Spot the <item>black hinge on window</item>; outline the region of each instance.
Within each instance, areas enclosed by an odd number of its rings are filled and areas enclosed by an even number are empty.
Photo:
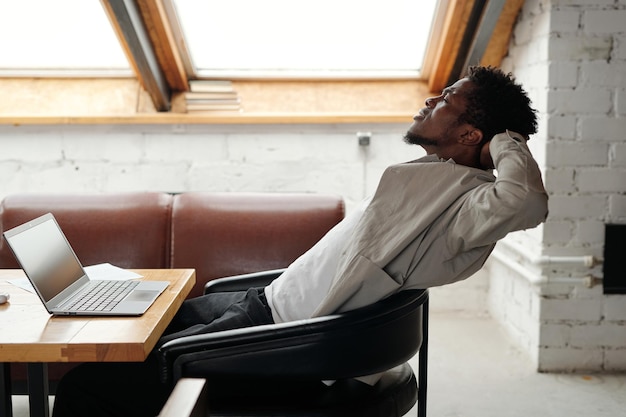
[[[626,242],[626,224],[607,224],[605,227],[605,240],[603,270],[603,278],[604,294],[626,294],[626,249],[623,247]]]

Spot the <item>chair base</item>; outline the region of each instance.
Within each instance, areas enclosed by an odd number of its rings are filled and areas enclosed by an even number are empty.
[[[336,381],[333,385],[327,386],[320,382],[299,382],[264,381],[220,380],[212,384],[208,380],[208,407],[210,416],[223,417],[231,416],[248,417],[260,417],[264,416],[287,417],[402,417],[417,403],[417,382],[410,365],[405,364],[384,373],[377,385],[371,386],[355,380]]]

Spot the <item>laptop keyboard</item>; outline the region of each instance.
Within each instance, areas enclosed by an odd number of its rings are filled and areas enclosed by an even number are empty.
[[[134,289],[139,283],[139,281],[92,281],[80,296],[76,297],[65,309],[73,311],[85,311],[89,312],[100,311],[110,311]]]

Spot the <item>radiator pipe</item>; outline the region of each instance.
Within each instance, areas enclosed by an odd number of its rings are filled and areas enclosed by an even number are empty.
[[[602,264],[602,260],[591,255],[571,256],[548,256],[542,255],[536,256],[529,254],[527,249],[522,246],[521,244],[506,240],[500,240],[497,245],[506,246],[508,250],[525,257],[531,264],[541,266],[545,265],[566,264],[591,268],[597,265]]]
[[[590,274],[580,277],[550,277],[534,274],[520,264],[512,260],[496,248],[492,253],[495,258],[512,269],[517,273],[525,277],[533,285],[559,284],[578,285],[583,285],[590,288],[602,282],[603,279]],[[589,255],[585,256],[533,256],[526,253],[525,249],[521,245],[512,243],[507,241],[500,241],[498,245],[502,244],[509,250],[526,258],[530,264],[537,266],[552,265],[566,265],[583,266],[591,268],[603,262],[597,258]]]

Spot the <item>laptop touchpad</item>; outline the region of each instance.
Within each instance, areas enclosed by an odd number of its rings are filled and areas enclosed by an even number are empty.
[[[136,291],[132,291],[129,295],[124,301],[149,301],[155,298],[159,294],[157,291],[141,290],[134,290]]]

